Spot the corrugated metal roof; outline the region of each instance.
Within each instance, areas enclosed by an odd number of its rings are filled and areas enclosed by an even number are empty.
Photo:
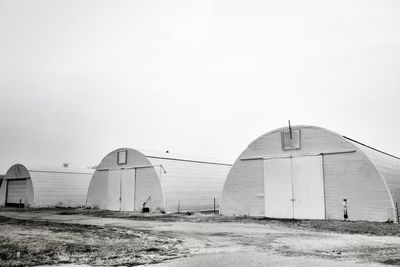
[[[383,154],[397,159],[400,159],[399,157],[393,155],[377,149],[373,147],[367,145],[358,141],[353,139],[346,136],[343,136],[344,138],[353,142],[357,146],[359,146],[370,149]]]
[[[263,160],[241,160],[244,159],[270,159],[315,154],[313,155],[324,154],[324,163],[325,201],[327,218],[341,219],[343,215],[340,210],[342,198],[349,197],[352,208],[352,219],[379,220],[393,219],[395,207],[393,202],[400,203],[400,161],[398,157],[387,153],[321,127],[296,125],[291,128],[302,130],[301,149],[285,151],[282,148],[282,130],[288,130],[287,126],[268,132],[249,144],[248,148],[239,156],[228,176],[222,196],[222,215],[240,215],[247,214],[260,216],[265,215],[264,182],[265,178]],[[330,154],[335,151],[341,154]]]
[[[180,208],[182,210],[213,210],[214,200],[216,201],[216,206],[218,209],[220,197],[224,183],[231,166],[230,164],[223,164],[212,162],[207,162],[194,160],[169,158],[155,157],[146,156],[154,166],[160,166],[165,172],[158,169],[157,173],[161,182],[165,199],[166,211],[176,211]]]
[[[73,207],[77,207],[84,206],[86,202],[86,194],[94,170],[90,169],[71,167],[50,166],[22,164],[15,164],[9,168],[5,177],[10,180],[17,179],[28,179],[26,184],[30,184],[30,188],[27,192],[27,204],[33,207],[50,207],[54,206]]]
[[[169,152],[162,152],[143,149],[137,149],[147,157],[150,158],[166,159],[175,160],[194,162],[213,164],[226,165],[232,165],[232,163],[226,160],[218,159],[212,157],[210,158],[204,158],[186,155],[182,154],[178,154]]]
[[[63,173],[78,173],[89,174],[93,174],[95,170],[90,168],[77,167],[73,166],[72,167],[68,166],[69,167],[59,166],[50,166],[34,164],[21,164],[24,166],[29,170],[27,171],[40,172],[44,172]]]

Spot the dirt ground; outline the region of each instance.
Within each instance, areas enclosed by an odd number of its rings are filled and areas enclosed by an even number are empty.
[[[128,266],[160,262],[167,259],[178,257],[180,252],[185,250],[178,248],[181,241],[173,238],[158,234],[154,235],[142,230],[135,230],[123,227],[116,227],[73,224],[65,224],[54,222],[35,221],[14,219],[0,216],[0,266],[23,266],[48,265],[67,263],[98,265],[121,265]]]
[[[192,215],[150,214],[145,215],[125,212],[110,212],[87,210],[28,210],[0,209],[0,249],[1,266],[7,266],[74,263],[76,264],[128,266],[143,264],[154,264],[158,266],[261,266],[375,266],[400,265],[400,226],[396,224],[363,222],[319,221],[293,221],[269,220],[258,218],[232,218],[215,215],[196,214]]]

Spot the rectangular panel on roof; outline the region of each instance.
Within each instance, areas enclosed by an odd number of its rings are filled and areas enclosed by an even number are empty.
[[[119,165],[126,164],[127,162],[127,150],[121,150],[123,151],[118,151],[117,154],[117,164]]]
[[[297,130],[283,130],[281,133],[281,135],[282,149],[285,150],[300,149],[301,147],[301,133],[300,129],[295,129]]]

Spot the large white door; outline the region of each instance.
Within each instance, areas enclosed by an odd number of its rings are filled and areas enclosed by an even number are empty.
[[[16,180],[7,180],[7,196],[6,203],[9,204],[22,204],[22,206],[25,202],[26,194],[26,179],[20,179]]]
[[[108,180],[107,205],[107,209],[110,210],[119,211],[121,207],[121,170],[109,170],[108,175]]]
[[[281,159],[272,159],[264,160],[264,179],[265,213],[265,217],[278,218],[293,218],[292,189],[291,158],[283,158]]]
[[[121,177],[121,211],[134,211],[135,203],[135,169],[128,169],[126,170],[122,170]]]
[[[293,187],[294,207],[294,218],[299,219],[325,219],[324,189],[323,179],[322,156],[304,156],[292,158]]]
[[[301,156],[303,157],[272,159],[264,160],[264,181],[265,203],[265,216],[273,218],[315,219],[325,219],[324,187],[323,178],[322,156]]]

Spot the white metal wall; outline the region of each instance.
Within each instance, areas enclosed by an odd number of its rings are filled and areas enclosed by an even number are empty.
[[[225,181],[220,204],[220,213],[224,215],[231,216],[249,215],[254,216],[264,216],[265,212],[264,203],[264,174],[263,161],[262,159],[241,161],[239,158],[232,167]]]
[[[87,206],[92,208],[99,209],[108,209],[108,170],[104,170],[102,171],[95,171],[95,172],[92,177],[88,190],[87,197]]]
[[[147,201],[146,207],[148,207],[152,210],[159,208],[165,210],[164,194],[162,188],[159,176],[158,175],[160,169],[159,165],[155,167],[136,168],[136,185],[135,210],[139,211],[143,208],[143,203]]]
[[[349,220],[385,221],[389,219],[393,219],[393,210],[390,197],[383,181],[375,167],[361,151],[357,151],[353,153],[349,153],[329,155],[324,155],[324,169],[325,187],[326,209],[327,219],[343,219],[343,199],[347,199]]]
[[[153,165],[162,165],[166,172],[165,174],[161,168],[160,173],[160,179],[163,187],[165,198],[167,211],[178,211],[178,205],[180,210],[212,210],[214,205],[214,200],[218,210],[223,184],[231,166],[230,165],[209,163],[170,159],[164,159],[148,157]]]
[[[358,143],[352,142],[356,146],[361,149],[364,153],[375,166],[383,178],[387,185],[387,188],[390,192],[392,197],[393,203],[393,216],[397,218],[395,209],[397,203],[399,210],[400,208],[400,159],[377,151],[369,148],[365,146]]]
[[[145,201],[150,197],[146,206],[152,209],[160,208],[165,210],[164,203],[164,198],[163,193],[158,175],[158,167],[153,165],[142,153],[133,149],[122,148],[111,152],[102,160],[92,178],[89,187],[87,197],[87,207],[119,211],[140,211]],[[118,151],[123,151],[127,150],[127,164],[117,165],[117,159]]]
[[[46,171],[31,170],[30,172],[33,186],[35,207],[52,207],[56,206],[63,207],[81,207],[86,205],[86,196],[89,184],[92,174],[90,173],[78,173]]]
[[[19,164],[11,166],[4,179],[11,180],[24,178],[28,178],[26,181],[26,191],[25,206],[36,207],[52,207],[56,206],[67,207],[80,207],[85,205],[86,199],[86,195],[88,187],[92,174],[91,170],[81,170],[79,171],[65,168],[47,167],[31,167]],[[6,183],[3,183],[0,189],[0,206],[5,204]]]
[[[325,209],[327,219],[343,219],[343,198],[348,199],[348,207],[350,219],[355,220],[385,221],[393,218],[393,204],[385,187],[384,181],[374,165],[358,147],[339,135],[321,128],[310,126],[293,126],[293,129],[301,129],[301,150],[295,150],[283,151],[281,144],[281,130],[286,128],[278,129],[266,134],[252,142],[246,150],[242,153],[233,166],[228,176],[223,189],[221,204],[221,211],[223,215],[240,215],[263,216],[265,211],[264,194],[260,189],[264,189],[264,172],[263,159],[267,159],[292,156],[325,154],[323,158]],[[380,172],[392,173],[387,183],[393,192],[400,192],[399,180],[394,178],[399,176],[397,170],[393,167]],[[397,166],[397,162],[391,164]]]
[[[222,215],[241,215],[264,216],[265,212],[264,205],[264,174],[263,159],[268,158],[287,157],[293,155],[315,155],[322,152],[345,151],[356,148],[341,137],[334,133],[320,128],[309,126],[294,126],[293,129],[301,129],[301,150],[282,151],[281,134],[281,130],[288,128],[277,129],[258,138],[250,144],[235,162],[225,182],[222,195],[221,206]]]
[[[126,192],[126,197],[131,196],[136,210],[141,210],[144,202],[148,201],[146,206],[152,209],[161,208],[168,212],[178,211],[178,205],[180,210],[212,210],[214,207],[214,198],[216,208],[218,208],[223,184],[231,165],[227,164],[219,164],[215,162],[208,162],[183,158],[176,158],[170,154],[166,153],[159,153],[156,155],[145,155],[135,149],[122,148],[109,153],[102,161],[92,179],[88,194],[88,206],[101,208],[105,206],[107,209],[118,210],[117,204],[100,205],[102,196],[96,193],[97,188],[104,186],[95,182],[99,179],[97,173],[101,170],[105,171],[112,170],[131,169],[135,171],[130,177],[134,175],[135,179],[127,178],[122,180],[122,191],[128,183],[134,183],[135,192]],[[127,150],[127,164],[117,165],[117,157],[118,151],[123,151]],[[115,187],[115,196],[121,183],[116,174],[113,179],[109,181],[108,187],[111,188]],[[108,201],[111,203],[116,203],[116,199],[113,195]],[[132,210],[132,206],[126,206],[121,208],[127,210]]]

